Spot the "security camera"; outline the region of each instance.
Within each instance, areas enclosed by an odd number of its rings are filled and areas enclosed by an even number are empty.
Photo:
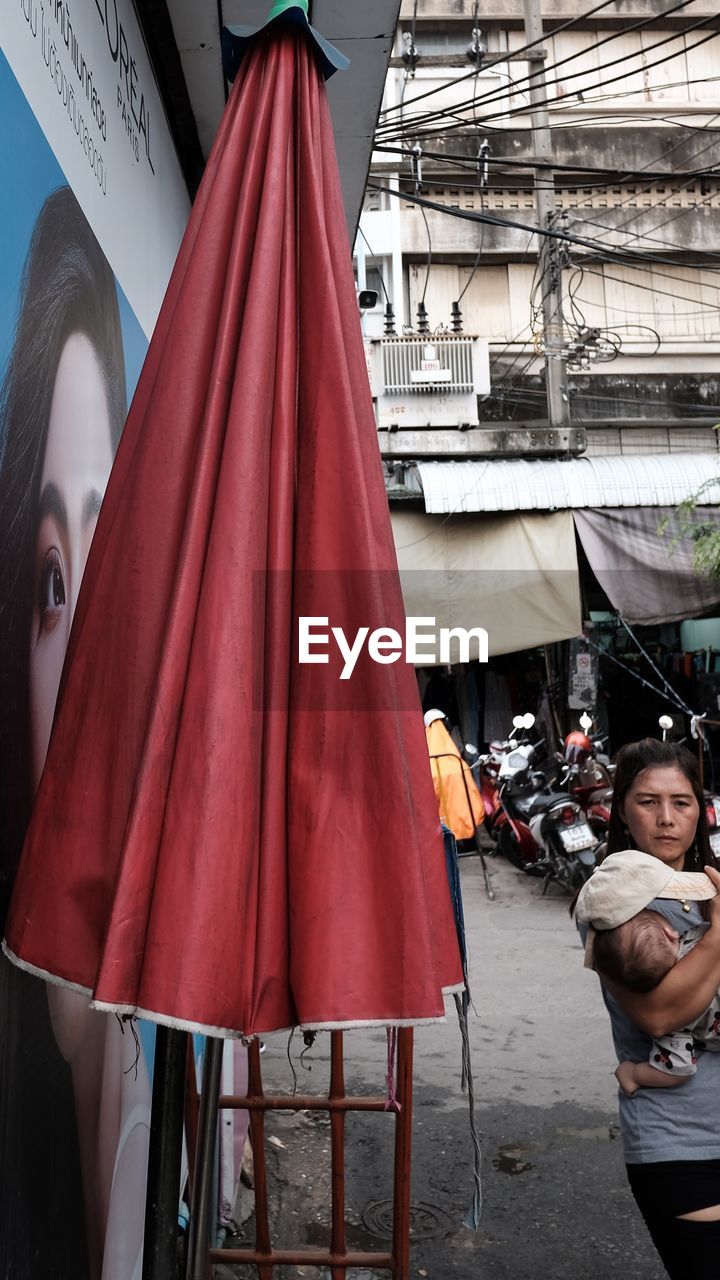
[[[359,290],[357,296],[359,309],[362,312],[374,309],[378,301],[378,292],[375,290]]]

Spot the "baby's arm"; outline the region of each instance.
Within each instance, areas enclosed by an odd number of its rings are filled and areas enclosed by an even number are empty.
[[[627,1096],[632,1097],[637,1089],[647,1087],[652,1088],[675,1087],[687,1079],[687,1075],[671,1075],[645,1062],[622,1061],[614,1072],[622,1091]]]
[[[697,1062],[692,1031],[684,1029],[674,1034],[654,1040],[648,1062],[623,1061],[618,1067],[615,1073],[621,1088],[627,1096],[632,1096],[638,1088],[651,1088],[675,1086],[696,1072]]]

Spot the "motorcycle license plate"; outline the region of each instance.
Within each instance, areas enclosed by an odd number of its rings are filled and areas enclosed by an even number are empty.
[[[713,853],[720,858],[720,831],[710,832],[710,842]]]
[[[720,801],[717,797],[713,797],[712,802],[718,827],[720,827]]]
[[[590,828],[587,824],[583,823],[560,831],[560,835],[564,848],[569,852],[573,852],[590,847],[595,843],[595,838]]]

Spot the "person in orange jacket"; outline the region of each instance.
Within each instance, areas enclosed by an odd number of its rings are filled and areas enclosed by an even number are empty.
[[[425,714],[424,719],[433,779],[440,817],[458,840],[474,838],[477,827],[484,822],[484,806],[470,768],[463,759],[446,726],[444,714],[440,709],[430,709]]]

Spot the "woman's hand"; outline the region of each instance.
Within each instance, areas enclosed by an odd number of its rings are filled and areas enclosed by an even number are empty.
[[[705,873],[712,882],[718,893],[714,898],[709,900],[704,904],[706,918],[712,928],[720,930],[720,872],[715,868],[707,865],[704,869]]]

